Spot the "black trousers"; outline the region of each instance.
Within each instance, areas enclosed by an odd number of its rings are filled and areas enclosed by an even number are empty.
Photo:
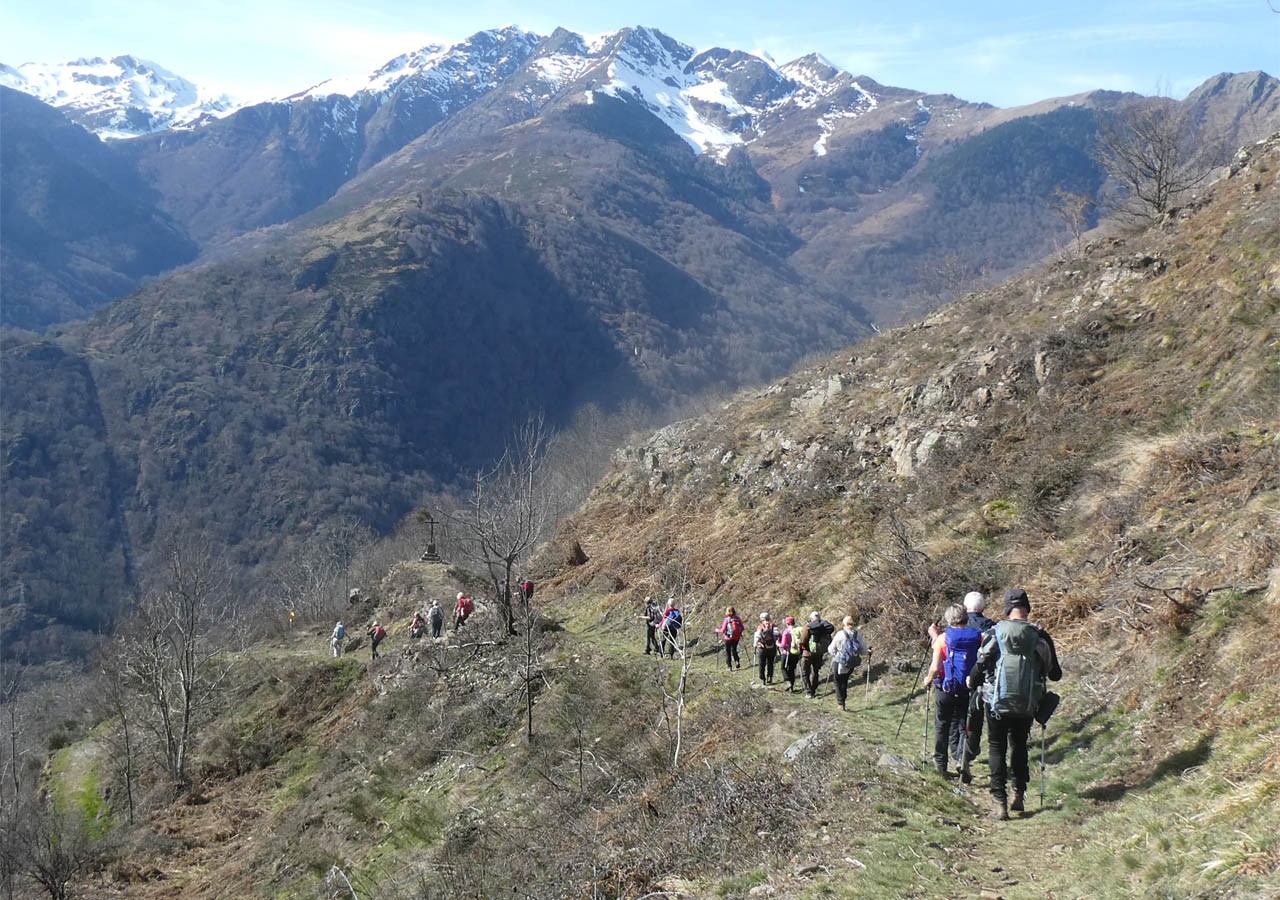
[[[1006,755],[1010,755],[1009,766],[1012,770],[1014,792],[1024,792],[1029,780],[1028,741],[1034,718],[1006,716],[998,718],[989,715],[987,720],[991,794],[998,800],[1007,799],[1006,788],[1008,773],[1006,766]]]
[[[967,717],[968,745],[965,761],[971,761],[979,758],[981,741],[986,713],[981,690],[971,690]]]
[[[791,689],[794,690],[797,668],[801,655],[788,652],[783,656],[782,665],[782,669],[783,675]]]
[[[816,692],[821,680],[820,671],[825,658],[823,654],[812,653],[808,656],[804,656],[802,662],[802,678],[805,689],[809,696],[816,696]]]
[[[758,676],[763,683],[772,683],[774,679],[774,672],[777,653],[776,647],[769,648],[757,648],[757,660]]]
[[[939,687],[934,687],[935,713],[934,761],[939,770],[946,770],[949,756],[958,762],[965,749],[963,729],[968,712],[968,694],[947,694]]]
[[[847,696],[849,682],[852,674],[852,670],[841,673],[838,670],[834,675],[835,692],[838,704],[842,707],[845,705]]]
[[[662,649],[658,637],[658,629],[656,625],[650,624],[646,624],[646,638],[645,653],[649,654],[651,650],[662,656]]]
[[[739,646],[739,639],[724,641],[726,663],[729,668],[740,667]]]

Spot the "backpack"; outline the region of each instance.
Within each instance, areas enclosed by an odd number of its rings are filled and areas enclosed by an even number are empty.
[[[975,663],[982,636],[981,630],[970,627],[948,627],[945,633],[945,642],[946,650],[941,687],[945,694],[967,694],[967,685],[966,680]]]
[[[829,647],[834,631],[834,625],[821,619],[817,624],[809,626],[809,638],[808,649],[812,654],[825,655]]]
[[[340,623],[339,626],[335,628],[333,635],[333,640],[338,641],[342,640],[346,634],[345,628]]]
[[[772,650],[776,647],[777,636],[772,626],[765,628],[760,628],[757,632],[757,638],[758,646],[766,650]]]
[[[1019,620],[1004,620],[995,625],[994,633],[1000,652],[990,698],[990,710],[993,717],[1009,716],[1030,718],[1035,714],[1046,689],[1045,680],[1037,650],[1040,640],[1039,629],[1027,622]]]
[[[862,647],[861,643],[857,638],[856,633],[849,635],[833,659],[836,664],[850,669],[855,668],[861,664],[861,653]]]
[[[804,627],[796,625],[790,628],[791,637],[790,650],[790,655],[799,655],[802,651],[800,636]]]
[[[429,615],[432,623],[435,624],[440,624],[443,620],[444,615],[442,607],[435,606],[431,608]]]
[[[373,630],[373,635],[376,639],[381,640],[385,638],[386,634],[385,628],[380,625]]]
[[[724,639],[727,643],[741,638],[742,622],[740,618],[736,616],[731,616],[726,618],[724,625]]]
[[[520,584],[520,588],[526,598],[531,598],[534,593],[534,582],[527,580]]]
[[[678,631],[682,624],[682,614],[678,609],[673,608],[667,613],[664,624],[670,631],[674,632]]]

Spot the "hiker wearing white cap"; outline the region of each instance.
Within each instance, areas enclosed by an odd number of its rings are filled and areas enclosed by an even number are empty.
[[[770,612],[760,613],[760,622],[754,634],[753,643],[757,659],[758,676],[762,684],[767,685],[773,682],[779,635],[773,624]]]
[[[961,762],[961,781],[966,784],[972,782],[971,761],[980,758],[981,742],[986,715],[983,703],[982,691],[970,691],[967,714],[964,730],[966,743]],[[963,599],[963,605],[967,615],[967,625],[985,635],[996,623],[984,614],[986,598],[982,592],[975,590],[967,593]]]

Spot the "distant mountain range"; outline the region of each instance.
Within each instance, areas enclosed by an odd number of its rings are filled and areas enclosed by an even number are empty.
[[[1059,190],[1097,201],[1113,188],[1089,151],[1101,116],[1138,96],[1099,92],[1007,110],[875,83],[810,55],[783,65],[738,50],[695,50],[653,29],[629,28],[592,41],[564,29],[544,37],[510,27],[399,57],[359,84],[329,84],[215,117],[208,110],[163,129],[105,143],[67,120],[90,106],[51,106],[0,85],[4,114],[0,286],[4,342],[4,525],[0,583],[6,608],[0,641],[21,632],[29,659],[49,653],[61,628],[102,629],[123,592],[145,576],[156,538],[186,529],[222,546],[243,566],[263,571],[338,515],[387,531],[430,492],[493,460],[512,424],[537,409],[561,425],[590,402],[608,410],[634,402],[656,407],[780,375],[808,354],[841,347],[1033,263],[1073,239],[1053,205]],[[1280,82],[1260,73],[1216,77],[1183,102],[1204,139],[1237,144],[1280,126]],[[156,66],[115,64],[181,91]],[[102,123],[132,120],[94,99]],[[69,570],[101,574],[92,586]]]
[[[15,67],[0,63],[0,85],[26,93],[62,111],[73,121],[105,139],[122,139],[170,129],[189,128],[235,111],[242,105],[225,95],[212,95],[184,78],[154,63],[127,55],[105,59],[98,57],[56,64],[25,63]]]

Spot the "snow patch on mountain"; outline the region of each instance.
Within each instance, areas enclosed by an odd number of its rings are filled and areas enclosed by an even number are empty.
[[[25,63],[16,67],[0,66],[0,84],[27,93],[48,104],[62,110],[67,116],[105,139],[123,139],[164,130],[191,128],[209,119],[228,115],[242,105],[225,94],[215,95],[153,62],[126,55],[105,59],[99,57],[60,64]]]

